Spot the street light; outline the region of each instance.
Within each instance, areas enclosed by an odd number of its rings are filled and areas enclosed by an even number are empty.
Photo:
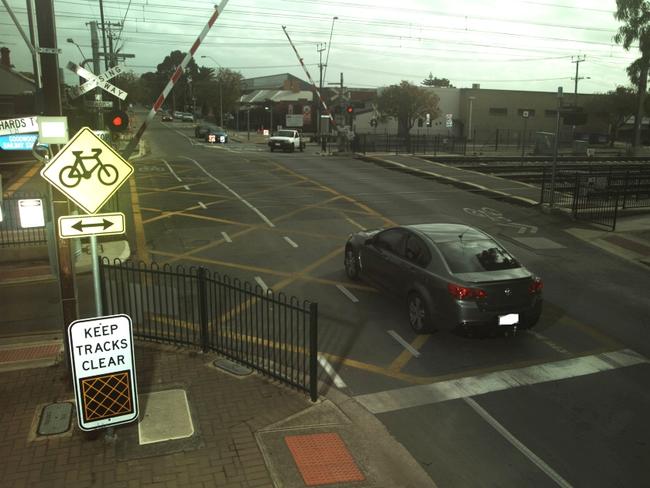
[[[86,58],[80,47],[72,38],[68,38],[67,41],[67,42],[75,45],[78,49],[82,57],[82,60],[85,60]]]
[[[219,84],[220,106],[220,126],[223,127],[223,115],[222,94],[222,81],[223,80],[219,79]],[[223,70],[224,68],[212,57],[208,55],[201,55],[201,58],[207,58],[213,61],[219,68]]]
[[[265,106],[265,110],[268,110],[270,114],[270,135],[274,134],[273,133],[273,106],[271,105],[269,106]]]

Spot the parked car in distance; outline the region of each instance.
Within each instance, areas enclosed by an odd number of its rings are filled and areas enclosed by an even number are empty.
[[[445,223],[430,223],[361,231],[351,235],[345,245],[344,262],[346,274],[351,279],[363,278],[405,300],[410,325],[416,333],[428,333],[443,325],[454,327],[482,335],[500,330],[526,329],[532,327],[538,322],[542,309],[542,280],[528,270],[498,242],[492,237],[480,230],[466,225]]]
[[[218,126],[211,125],[207,127],[204,137],[205,142],[214,143],[228,143],[229,137],[226,130]]]
[[[194,116],[190,113],[183,113],[181,117],[181,121],[186,122],[194,122]]]
[[[164,122],[169,122],[173,121],[173,118],[171,114],[167,113],[163,113],[162,116],[161,120]]]

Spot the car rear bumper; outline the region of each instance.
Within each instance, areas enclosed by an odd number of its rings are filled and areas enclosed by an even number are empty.
[[[542,297],[534,297],[530,304],[525,307],[515,307],[496,311],[480,310],[476,302],[466,301],[455,301],[452,316],[452,320],[456,326],[467,329],[479,328],[484,329],[503,329],[515,327],[520,328],[529,328],[533,326],[541,314],[543,303]],[[519,321],[511,325],[499,325],[499,317],[516,313],[519,317]]]

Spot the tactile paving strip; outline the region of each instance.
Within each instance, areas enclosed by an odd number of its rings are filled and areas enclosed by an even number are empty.
[[[345,444],[339,435],[335,433],[320,433],[318,434],[285,436],[285,441],[293,457],[299,471],[307,487],[346,482],[363,481],[365,477],[361,472]]]

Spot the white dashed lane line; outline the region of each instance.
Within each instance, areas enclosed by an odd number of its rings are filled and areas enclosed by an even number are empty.
[[[348,290],[345,286],[341,285],[336,285],[337,288],[347,297],[354,303],[358,303],[359,301],[357,297]]]
[[[231,243],[232,241],[228,234],[225,232],[221,232],[222,237],[223,237],[226,242]]]
[[[318,356],[318,360],[320,364],[323,369],[332,379],[334,383],[337,388],[346,388],[347,386],[345,382],[342,379],[336,372],[332,366],[327,360],[326,358],[319,354]]]
[[[184,185],[184,189],[188,191],[190,191],[190,187],[188,185]]]
[[[420,356],[420,352],[415,349],[396,332],[392,330],[387,331],[387,333],[392,337],[410,353],[415,357],[417,358]]]
[[[264,293],[268,293],[267,292],[269,288],[260,276],[255,276],[254,280],[262,289]]]
[[[284,240],[290,245],[295,248],[299,247],[298,246],[293,240],[286,236],[284,236]]]
[[[175,178],[178,182],[182,182],[182,180],[176,173],[165,159],[162,159],[163,162],[171,173]]]
[[[199,201],[198,204],[202,209],[207,209],[206,205],[203,202]]]

